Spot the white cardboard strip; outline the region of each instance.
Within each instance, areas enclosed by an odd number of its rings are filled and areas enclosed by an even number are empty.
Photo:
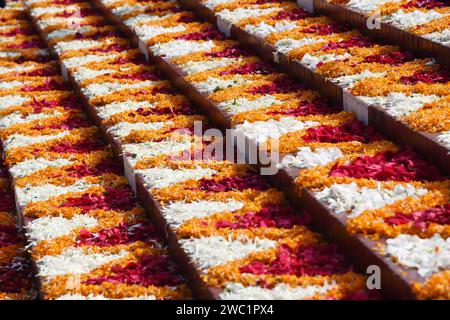
[[[220,31],[228,37],[232,36],[231,35],[231,30],[232,24],[222,19],[221,17],[217,16],[217,26]]]
[[[314,11],[314,5],[313,0],[297,0],[297,5],[302,8],[311,13],[315,12]]]
[[[140,39],[138,39],[138,47],[139,49],[145,57],[145,58],[148,62],[149,59],[148,48],[145,42]]]
[[[60,62],[60,65],[61,73],[65,81],[69,81],[68,76],[68,70],[67,68],[63,62]]]
[[[131,165],[126,156],[127,155],[123,155],[124,173],[125,177],[126,177],[131,188],[134,193],[136,194],[137,189],[136,188],[136,182],[134,170],[133,166]]]
[[[369,120],[368,117],[368,105],[364,102],[345,90],[343,90],[343,106],[344,110],[348,111],[353,112],[357,115],[357,118],[365,124],[368,125]]]

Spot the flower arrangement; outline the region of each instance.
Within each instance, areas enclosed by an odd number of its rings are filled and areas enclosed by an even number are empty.
[[[1,171],[0,245],[0,298],[5,299],[23,299],[32,298],[32,264],[35,268],[41,297],[47,299],[189,299],[191,293],[177,267],[169,257],[167,249],[129,187],[118,162],[113,159],[110,147],[101,140],[100,132],[89,120],[82,104],[59,74],[56,60],[40,61],[34,58],[34,54],[22,55],[20,59],[11,59],[5,54],[6,58],[1,60],[1,77],[4,84],[0,89],[2,105],[0,120],[1,139],[7,171]],[[23,49],[36,51],[46,49],[35,34],[24,32],[11,32],[8,39],[2,42],[1,52],[6,53]],[[70,18],[70,12],[80,10],[87,23],[98,20],[89,18],[94,12],[85,4],[73,4],[69,10],[63,6],[58,10],[42,15],[52,19],[54,14],[58,17]],[[10,214],[17,209],[25,232],[25,239],[17,232],[15,218]],[[176,126],[190,125],[189,119],[178,118],[173,120]],[[137,72],[147,78],[151,77],[150,70],[141,67]],[[32,262],[27,261],[22,243],[27,243]],[[24,15],[19,24],[23,28],[31,26]],[[7,172],[12,178],[12,190],[8,189]],[[111,38],[111,34],[103,27],[104,37]],[[17,16],[4,23],[17,23]],[[96,32],[90,34],[93,38],[101,36]],[[2,17],[7,18],[9,12],[2,12]],[[121,55],[122,61],[129,56]]]
[[[47,299],[190,299],[190,289],[156,229],[132,191],[138,183],[158,206],[158,212],[189,261],[196,265],[200,281],[207,287],[218,289],[220,299],[350,299],[373,296],[365,290],[365,277],[355,272],[338,249],[309,228],[310,212],[293,210],[281,192],[271,187],[251,166],[212,158],[196,159],[195,154],[209,147],[207,141],[198,141],[194,121],[208,122],[159,72],[159,67],[150,65],[87,1],[25,1],[26,7],[59,61],[40,58],[38,52],[48,51],[19,9],[9,9],[1,15],[15,27],[2,29],[10,39],[0,45],[0,138],[20,215],[24,223],[26,241],[41,284],[41,295]],[[447,242],[449,179],[410,148],[400,148],[357,120],[355,115],[327,103],[320,94],[278,72],[275,66],[260,59],[173,2],[122,0],[104,2],[105,6],[136,34],[143,48],[182,73],[182,81],[223,112],[240,136],[269,149],[276,139],[285,155],[277,165],[278,169],[299,169],[295,182],[299,193],[306,189],[334,215],[346,216],[346,232],[385,241],[384,255],[398,265],[418,273],[422,280],[413,285],[417,298],[448,298],[448,293],[435,283],[448,283]],[[321,58],[307,66],[358,96],[370,98],[389,97],[388,102],[411,98],[407,107],[383,103],[396,116],[420,128],[433,127],[432,113],[447,110],[448,73],[426,59],[419,60],[393,46],[383,46],[325,17],[313,17],[288,1],[204,1],[205,6],[218,13],[225,36],[231,24],[257,35],[294,60],[306,62],[305,57]],[[60,63],[83,103],[58,74],[56,64]],[[126,175],[112,155],[122,154]],[[102,142],[101,133],[112,137],[112,147]],[[442,120],[438,130],[445,140],[446,124]],[[94,113],[100,129],[89,120]],[[428,115],[422,121],[417,114]]]
[[[218,18],[218,28],[229,36],[231,25],[252,37],[258,38],[260,42],[272,48],[275,62],[280,62],[280,56],[313,72],[316,77],[325,79],[352,96],[356,97],[368,105],[382,106],[386,114],[395,118],[413,131],[430,133],[430,141],[448,147],[448,123],[433,126],[429,124],[446,112],[447,106],[445,102],[448,95],[448,79],[441,77],[437,81],[435,76],[448,73],[445,67],[440,66],[428,58],[416,59],[412,54],[403,51],[397,46],[383,44],[363,36],[359,31],[324,16],[314,16],[302,10],[292,3],[267,1],[198,1]],[[432,35],[442,40],[447,31],[448,23],[447,4],[443,1],[355,1],[330,1],[369,15],[381,9],[383,21],[403,21],[414,24],[406,29],[411,32],[428,36]]]
[[[415,270],[424,279],[413,287],[418,298],[449,297],[441,290],[432,288],[432,283],[445,277],[448,266],[440,258],[447,247],[444,216],[448,202],[448,178],[410,149],[398,147],[358,121],[352,113],[345,112],[321,102],[320,95],[276,72],[274,68],[239,48],[238,43],[215,36],[211,39],[195,40],[195,49],[178,40],[170,29],[149,40],[142,40],[153,55],[162,58],[185,74],[184,81],[201,93],[205,100],[212,102],[232,119],[232,124],[242,135],[262,146],[272,139],[279,139],[282,152],[289,153],[279,164],[280,168],[297,168],[301,170],[296,181],[299,190],[306,188],[313,192],[315,198],[337,215],[346,214],[348,232],[386,241],[384,248],[385,256],[405,268]],[[336,83],[355,96],[386,97],[390,104],[376,101],[386,108],[387,112],[417,128],[431,128],[432,117],[419,119],[416,113],[420,115],[444,112],[448,83],[445,70],[428,59],[418,59],[394,46],[382,45],[345,26],[339,26],[327,17],[314,17],[296,9],[293,4],[268,1],[249,1],[244,3],[233,1],[202,1],[203,5],[213,11],[219,20],[218,25],[223,34],[228,35],[232,25],[259,37],[292,60],[298,61],[317,73]],[[259,226],[261,219],[267,219],[264,224],[277,225],[276,219],[270,216],[267,209],[262,211],[254,210],[241,216],[227,213],[232,220],[223,221],[221,217],[210,216],[199,218],[202,222],[180,220],[174,213],[177,207],[171,203],[171,195],[150,176],[163,158],[157,158],[151,168],[141,166],[149,161],[136,162],[152,194],[163,205],[167,205],[166,218],[186,236],[185,251],[197,253],[195,261],[210,273],[221,276],[229,270],[236,270],[232,276],[242,282],[239,286],[224,284],[227,293],[238,292],[254,293],[255,288],[244,290],[242,272],[261,275],[276,269],[277,261],[275,250],[269,264],[263,257],[240,264],[233,262],[211,269],[214,261],[201,256],[198,252],[212,243],[219,245],[218,239],[211,237],[224,232],[224,228],[232,229],[234,237],[239,237],[241,228]],[[239,189],[237,181],[248,181],[217,173],[218,178],[211,178],[211,173],[201,166],[195,172],[199,174],[195,182],[187,181],[174,186],[182,195],[177,200],[203,201],[205,197],[216,201],[225,199],[229,183]],[[103,3],[141,37],[137,28],[143,33],[171,24],[174,8],[166,11],[167,17],[159,12],[153,16],[151,11],[141,15],[147,4],[130,2],[126,14],[121,13],[124,3]],[[418,260],[432,246],[440,247],[439,253],[427,255],[433,265]],[[199,23],[195,22],[183,24],[185,34],[198,33]],[[191,231],[198,236],[209,237],[208,242],[189,239]],[[278,248],[278,252],[299,252],[292,245]],[[256,286],[255,278],[244,276],[249,285]],[[414,241],[418,247],[406,249],[407,241]],[[242,189],[233,199],[247,197]],[[158,8],[159,2],[147,2],[153,8]],[[444,134],[448,129],[444,121],[441,125]],[[204,28],[211,31],[211,25],[205,24]],[[203,190],[205,184],[211,189]],[[401,104],[402,99],[409,102]]]

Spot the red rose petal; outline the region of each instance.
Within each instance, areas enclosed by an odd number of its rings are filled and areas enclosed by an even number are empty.
[[[33,48],[38,49],[42,49],[46,48],[46,46],[44,42],[40,40],[34,39],[35,40],[24,41],[24,42],[8,45],[8,48],[13,49],[29,49]]]
[[[138,205],[137,200],[132,193],[130,188],[127,186],[123,186],[115,188],[111,187],[106,187],[106,192],[103,194],[90,194],[86,193],[79,197],[72,198],[68,198],[64,204],[59,207],[74,207],[81,208],[85,214],[86,213],[91,210],[96,210],[100,209],[105,210],[123,210],[127,211],[130,210]]]
[[[199,185],[198,190],[204,191],[215,192],[241,191],[246,189],[265,190],[269,187],[267,183],[262,178],[260,175],[253,173],[248,173],[243,176],[237,176],[227,177],[222,179],[218,181],[211,179],[203,179],[199,180]]]
[[[229,75],[239,74],[241,75],[254,74],[258,74],[267,75],[272,73],[276,71],[275,67],[270,63],[262,61],[259,62],[246,64],[240,66],[233,69],[227,70],[220,72],[220,76]]]
[[[0,212],[11,212],[15,210],[15,202],[13,193],[9,190],[4,190],[0,189]]]
[[[408,85],[414,85],[418,83],[434,84],[437,83],[445,83],[450,82],[450,71],[444,70],[439,70],[441,71],[427,72],[416,72],[411,76],[404,76],[400,78],[400,82],[401,82]]]
[[[449,4],[448,0],[413,0],[401,5],[402,8],[423,8],[428,9],[439,8],[449,6]]]
[[[363,62],[369,63],[373,63],[388,64],[397,66],[409,61],[412,61],[414,58],[410,53],[398,51],[394,51],[396,52],[391,52],[387,54],[378,54],[367,56],[364,58]]]
[[[20,257],[15,257],[12,262],[8,264],[0,265],[0,292],[15,293],[19,293],[25,288],[29,288],[32,283],[32,268],[25,259]]]
[[[354,36],[349,39],[336,42],[330,42],[323,46],[321,50],[326,51],[338,49],[344,49],[352,47],[370,47],[374,45],[374,42],[370,39],[362,37],[361,37]]]
[[[104,282],[117,283],[122,283],[131,285],[150,286],[176,286],[184,283],[184,280],[179,273],[177,267],[168,256],[143,254],[140,258],[138,262],[134,262],[130,263],[124,267],[116,265],[111,268],[112,275],[93,278],[86,281],[83,283],[90,285],[99,285]]]
[[[335,107],[330,105],[324,101],[316,98],[313,102],[307,101],[301,101],[298,106],[293,108],[276,111],[272,111],[267,114],[274,115],[286,115],[295,117],[299,116],[314,115],[320,114],[322,115],[340,112],[341,110]]]
[[[146,71],[147,72],[130,73],[117,75],[113,75],[112,77],[118,79],[122,79],[139,80],[146,81],[144,80],[153,81],[157,81],[161,80],[160,76],[154,72]]]
[[[450,225],[450,203],[445,205],[437,205],[431,208],[424,210],[420,210],[409,214],[398,212],[393,216],[384,218],[384,221],[389,224],[394,225],[401,225],[406,224],[411,222],[415,226],[421,229],[426,229],[428,225],[432,223],[442,225]]]
[[[250,54],[249,52],[240,48],[236,46],[231,46],[233,47],[228,47],[226,48],[222,51],[218,51],[208,52],[204,54],[205,56],[219,58],[237,58],[243,56],[249,56]]]
[[[293,9],[288,11],[282,10],[278,12],[276,16],[273,17],[273,20],[288,20],[295,21],[303,19],[310,17],[310,13],[301,8],[295,8]]]
[[[240,272],[261,275],[265,274],[276,275],[314,276],[320,275],[322,276],[346,273],[352,269],[344,260],[344,258],[337,250],[335,245],[299,246],[296,248],[292,248],[287,245],[281,245],[278,249],[277,258],[269,263],[256,260],[240,268]]]
[[[60,153],[88,153],[94,151],[99,150],[105,147],[105,146],[101,141],[97,140],[95,141],[83,141],[75,143],[63,142],[50,148],[50,151]]]
[[[350,30],[349,26],[345,24],[340,23],[336,22],[333,22],[329,24],[322,24],[314,25],[310,27],[303,29],[302,32],[312,34],[325,35],[329,35],[335,33],[340,33],[345,32]]]
[[[136,241],[149,242],[158,241],[159,239],[153,224],[145,223],[130,224],[122,223],[119,226],[111,228],[102,229],[98,232],[92,233],[87,230],[81,230],[77,239],[77,245],[107,246],[112,246],[131,243]]]
[[[62,90],[67,90],[68,88],[66,83],[60,82],[54,79],[46,79],[44,84],[38,85],[37,86],[27,85],[22,88],[21,91],[26,92],[41,91]]]
[[[336,164],[330,171],[330,176],[364,178],[373,179],[379,181],[384,181],[391,180],[408,182],[413,181],[436,181],[446,179],[439,171],[437,167],[422,159],[410,148],[406,148],[397,152],[390,152],[380,153],[374,156],[361,156],[354,160],[351,164],[340,166]]]
[[[203,31],[195,32],[183,35],[178,36],[174,39],[191,40],[197,41],[204,40],[204,41],[211,40],[220,40],[224,38],[214,27],[209,28]]]
[[[383,139],[372,127],[366,126],[361,122],[357,120],[353,120],[343,125],[338,127],[326,126],[320,126],[307,129],[303,140],[307,142],[324,142],[335,143],[353,141],[358,141],[362,142],[367,143],[377,140]]]
[[[22,242],[22,238],[18,232],[18,231],[15,225],[8,225],[0,224],[0,249],[1,251],[1,247],[8,246],[21,243]]]
[[[294,81],[290,78],[286,77],[282,77],[272,81],[272,83],[259,86],[252,88],[249,92],[253,94],[284,94],[297,91],[306,89],[305,85]]]

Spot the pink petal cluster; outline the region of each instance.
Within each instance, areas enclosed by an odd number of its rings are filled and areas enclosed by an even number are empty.
[[[365,155],[359,157],[350,164],[346,165],[334,165],[330,172],[330,176],[359,178],[372,179],[379,181],[386,181],[390,180],[407,182],[416,181],[436,181],[446,179],[439,171],[437,167],[422,159],[410,147],[396,152],[389,152],[379,153],[374,156],[369,156]]]
[[[82,246],[82,245],[101,246],[113,246],[132,243],[137,241],[148,242],[158,241],[160,239],[157,235],[156,230],[153,224],[145,223],[130,224],[124,223],[120,223],[119,225],[111,228],[105,228],[93,233],[85,229],[80,230],[77,240],[77,245]]]
[[[431,208],[425,210],[421,210],[413,212],[408,214],[400,212],[398,212],[393,216],[385,218],[384,221],[389,224],[394,225],[402,225],[410,223],[414,226],[418,228],[423,230],[427,228],[430,224],[449,225],[450,223],[450,203],[445,205],[437,205]]]
[[[378,54],[366,56],[363,61],[363,62],[368,63],[373,63],[388,64],[398,66],[404,64],[405,62],[412,61],[414,58],[410,53],[406,52],[399,51],[396,51],[385,54]]]
[[[308,12],[301,8],[295,8],[293,9],[288,11],[284,10],[278,12],[273,18],[273,20],[289,20],[294,21],[304,19],[310,17],[310,15]]]
[[[295,117],[302,116],[311,115],[315,115],[319,114],[322,115],[339,112],[340,110],[333,106],[329,105],[326,101],[320,99],[316,99],[312,101],[303,100],[297,106],[289,109],[274,111],[272,111],[267,114],[274,115],[286,115]]]
[[[162,255],[156,255],[142,254],[138,262],[132,262],[124,266],[116,265],[111,268],[112,275],[93,278],[85,281],[85,284],[98,285],[105,282],[114,283],[120,283],[132,285],[134,284],[144,286],[176,286],[184,283],[184,280],[179,273],[176,265],[171,261],[170,257]]]
[[[382,136],[375,131],[372,127],[366,126],[361,122],[357,120],[353,120],[343,125],[338,127],[328,126],[322,126],[310,128],[306,130],[306,134],[303,136],[303,140],[307,142],[325,142],[334,143],[354,141],[358,141],[366,143],[382,139]]]
[[[229,75],[239,74],[241,75],[254,74],[258,74],[267,75],[272,73],[276,71],[275,67],[271,63],[260,61],[260,62],[244,64],[244,65],[237,67],[233,69],[227,70],[220,72],[220,76]]]
[[[106,146],[98,140],[94,140],[96,141],[83,141],[75,143],[63,142],[57,145],[51,147],[50,150],[51,151],[59,153],[87,153],[104,148]]]
[[[269,227],[290,229],[296,226],[307,225],[311,219],[310,215],[306,212],[300,214],[292,209],[292,207],[273,204],[265,205],[259,212],[248,212],[243,215],[236,215],[233,217],[235,221],[220,220],[215,223],[216,228],[244,229],[253,228],[271,228]]]
[[[320,245],[300,246],[293,248],[285,244],[279,246],[276,259],[270,262],[261,261],[255,260],[240,268],[240,272],[261,275],[265,274],[276,275],[314,276],[324,276],[338,274],[342,274],[351,271],[351,267],[345,262],[342,254],[338,253],[335,245],[322,244]]]
[[[119,187],[106,187],[106,192],[102,194],[92,194],[86,193],[79,197],[70,198],[63,204],[59,207],[77,207],[81,209],[86,213],[92,210],[122,210],[127,211],[139,205],[138,204],[137,199],[133,195],[130,188],[127,186],[123,186]]]
[[[418,83],[434,84],[437,83],[445,83],[450,82],[450,71],[444,70],[439,70],[441,71],[425,72],[416,72],[411,76],[404,76],[400,78],[400,81],[405,84],[410,85],[414,85]]]
[[[330,42],[323,46],[321,50],[325,51],[340,49],[344,49],[352,47],[370,47],[374,45],[375,44],[371,39],[362,37],[354,36],[349,39],[344,40],[335,42]]]
[[[28,262],[25,258],[19,257],[15,257],[10,263],[6,264],[0,265],[0,292],[15,293],[20,293],[24,289],[30,287],[32,282],[32,269]]]
[[[198,190],[204,191],[215,192],[241,191],[246,189],[265,190],[269,187],[265,180],[259,175],[254,173],[248,173],[242,176],[236,176],[226,177],[217,181],[213,179],[203,179],[199,180],[199,185]]]
[[[293,81],[290,77],[281,77],[268,84],[266,84],[252,88],[249,92],[253,94],[284,94],[301,90],[303,90],[307,87],[304,84]]]
[[[329,35],[335,33],[339,33],[346,32],[350,30],[350,28],[348,25],[336,22],[333,22],[329,24],[319,24],[303,29],[302,32],[312,34],[325,35]]]

